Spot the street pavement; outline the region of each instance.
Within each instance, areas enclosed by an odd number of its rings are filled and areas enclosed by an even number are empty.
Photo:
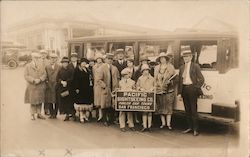
[[[73,121],[63,122],[64,115],[60,115],[57,119],[35,120],[35,121],[30,120],[29,108],[29,104],[24,104],[24,93],[26,86],[23,72],[25,68],[21,67],[16,69],[11,69],[3,68],[1,72],[1,156],[7,157],[16,156],[47,156],[93,156],[142,156],[173,156],[217,156],[225,157],[229,154],[231,150],[237,149],[238,141],[238,124],[229,125],[204,120],[200,121],[200,135],[195,137],[191,134],[183,134],[181,133],[186,127],[185,119],[180,116],[173,116],[173,130],[161,130],[155,126],[152,132],[141,133],[140,131],[131,132],[133,131],[121,132],[118,125],[113,125],[106,127],[102,124],[94,121],[82,124]]]

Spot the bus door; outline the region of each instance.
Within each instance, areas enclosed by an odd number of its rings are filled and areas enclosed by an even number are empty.
[[[217,88],[218,88],[219,84],[218,79],[219,73],[217,67],[218,57],[217,59],[218,54],[217,47],[217,40],[211,40],[207,41],[181,41],[180,44],[180,50],[181,50],[180,54],[181,54],[184,47],[188,47],[191,51],[193,55],[193,62],[197,63],[200,67],[203,75],[205,79],[205,82],[202,87],[202,92],[203,90],[204,95],[199,97],[198,100],[198,112],[209,113],[213,112],[212,111],[212,103],[214,103],[216,95],[215,94]],[[184,108],[183,101],[177,100],[176,104],[175,109],[180,110],[184,110]],[[180,56],[180,62],[179,60],[180,66],[183,64],[183,60]]]

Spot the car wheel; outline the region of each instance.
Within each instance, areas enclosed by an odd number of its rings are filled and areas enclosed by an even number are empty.
[[[9,60],[7,66],[8,64],[8,67],[12,68],[16,68],[18,65],[16,61],[14,60]]]

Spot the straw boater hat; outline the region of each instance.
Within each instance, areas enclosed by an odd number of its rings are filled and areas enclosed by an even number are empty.
[[[150,61],[147,56],[141,56],[140,58],[140,62],[145,61]]]
[[[130,70],[127,68],[126,68],[121,71],[121,75],[126,75],[130,74]]]
[[[191,51],[190,47],[184,46],[186,47],[181,48],[181,55],[182,57],[187,56],[192,56],[193,55]]]
[[[105,58],[109,59],[113,59],[114,55],[111,53],[106,53]]]
[[[80,61],[80,63],[84,62],[88,64],[89,62],[89,60],[85,58],[81,58]]]
[[[78,54],[74,52],[74,53],[71,54],[71,57],[76,57],[77,59],[78,55]]]
[[[45,50],[40,50],[40,54],[46,54],[49,53]]]
[[[117,49],[116,52],[116,54],[121,54],[119,53],[124,54],[124,49]]]
[[[134,63],[134,59],[133,58],[129,58],[126,60]]]
[[[52,53],[48,56],[51,58],[57,58],[58,57],[56,53]]]
[[[31,55],[31,57],[38,58],[42,57],[41,56],[40,54],[36,52],[32,52]]]
[[[160,62],[160,58],[162,57],[166,58],[167,62],[170,58],[170,57],[167,53],[163,52],[162,51],[156,59],[156,62]]]
[[[65,62],[69,63],[69,58],[67,57],[63,57],[61,61],[61,63],[65,63]]]
[[[144,70],[150,70],[150,68],[147,64],[143,64],[145,65],[142,65],[141,70],[142,73]]]

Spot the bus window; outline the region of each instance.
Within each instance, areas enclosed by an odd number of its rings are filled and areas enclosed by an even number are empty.
[[[201,68],[209,68],[216,69],[217,55],[217,45],[203,45],[201,49],[200,56],[199,54],[198,62],[201,66]]]
[[[86,58],[89,59],[95,59],[96,54],[100,53],[104,55],[105,53],[105,43],[87,43],[86,46]]]
[[[114,54],[114,56],[115,54],[114,59],[116,59],[116,53],[115,53],[117,49],[123,49],[125,52],[125,58],[130,58],[134,59],[134,44],[136,43],[128,42],[115,42],[113,43],[108,43],[108,52]]]
[[[196,42],[188,41],[184,41],[181,45],[181,54],[184,47],[189,47],[193,55],[193,62],[194,62],[198,63],[203,70],[216,70],[217,68],[217,55],[218,57],[217,50],[217,42],[215,41],[194,41]],[[183,61],[182,62],[183,64]]]
[[[139,53],[140,57],[146,57],[144,56],[148,57],[148,58],[151,62],[155,62],[157,57],[158,56],[160,52],[165,52],[170,53],[172,52],[166,52],[169,51],[173,51],[171,50],[172,48],[168,45],[170,45],[169,42],[165,41],[165,42],[160,41],[158,42],[143,42],[139,43]]]
[[[83,57],[84,56],[83,53],[83,45],[80,43],[74,43],[73,45],[72,43],[71,49],[71,53],[77,53],[79,57]]]

